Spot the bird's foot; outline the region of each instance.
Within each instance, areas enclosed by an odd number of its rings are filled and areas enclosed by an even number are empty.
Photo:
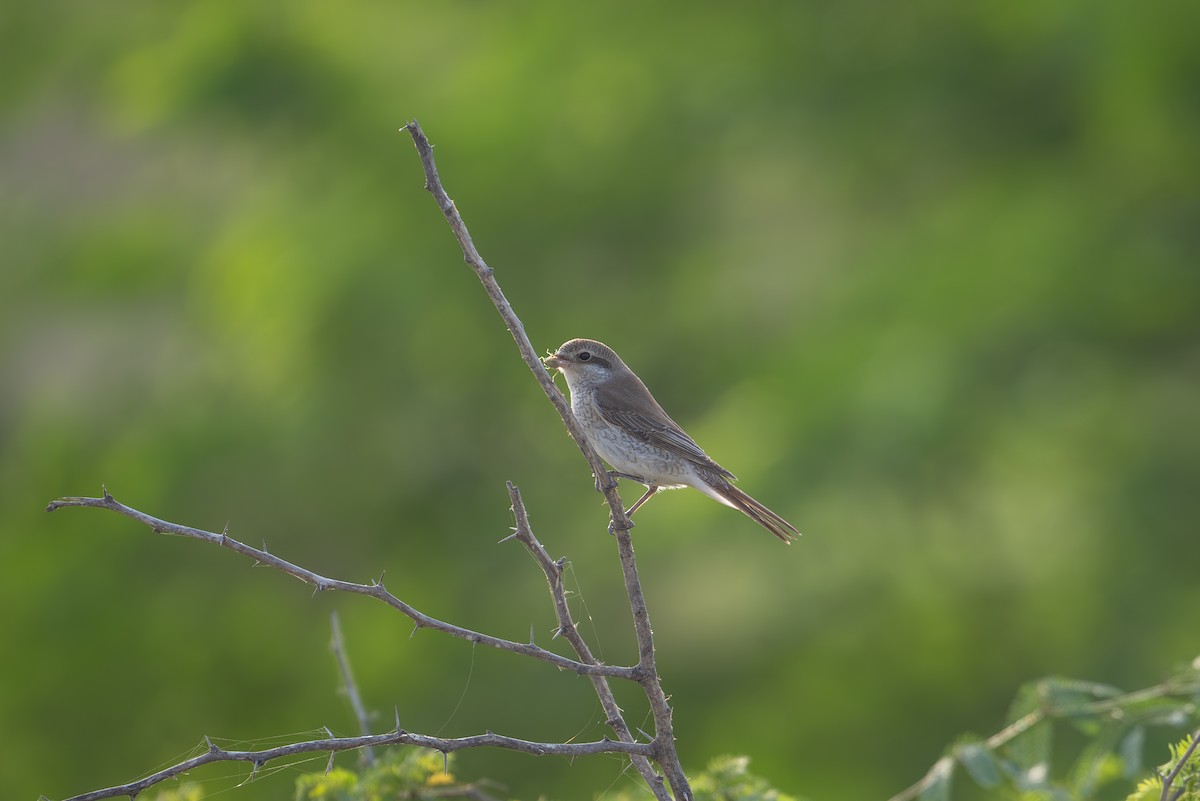
[[[610,514],[610,521],[608,527],[608,533],[611,535],[615,535],[618,529],[617,523],[614,517]],[[627,527],[623,527],[623,530],[631,530],[635,525],[634,521],[626,516],[628,524]]]

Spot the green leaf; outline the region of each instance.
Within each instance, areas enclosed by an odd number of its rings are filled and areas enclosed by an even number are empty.
[[[948,757],[943,757],[933,766],[928,775],[928,782],[918,797],[920,801],[949,801],[954,761]]]
[[[1049,715],[1069,720],[1078,729],[1089,736],[1095,736],[1103,725],[1109,714],[1108,710],[1102,711],[1091,708],[1096,702],[1121,696],[1123,691],[1110,685],[1061,677],[1049,677],[1039,682],[1039,691],[1045,703]]]
[[[992,752],[981,742],[968,742],[954,748],[954,756],[963,766],[977,784],[986,789],[991,789],[1000,784],[1002,778],[999,766]]]
[[[1001,747],[1001,753],[1014,762],[1022,772],[1026,773],[1040,766],[1046,765],[1050,759],[1052,743],[1052,726],[1044,720],[1037,723]],[[1010,725],[1041,709],[1044,705],[1041,690],[1042,681],[1026,682],[1020,687],[1009,709],[1007,723]]]
[[[1126,730],[1126,725],[1110,723],[1098,730],[1094,737],[1084,748],[1072,769],[1069,783],[1080,798],[1090,798],[1098,788],[1124,775],[1123,761],[1115,751]]]
[[[799,801],[795,797],[785,794],[771,786],[765,779],[749,772],[749,758],[744,756],[722,756],[712,760],[703,773],[693,777],[691,783],[696,801]]]
[[[1133,727],[1121,741],[1117,749],[1124,766],[1123,776],[1129,780],[1142,771],[1142,759],[1145,737],[1145,728],[1139,725]]]
[[[1191,713],[1191,705],[1182,699],[1162,697],[1144,699],[1137,699],[1120,706],[1126,720],[1146,725],[1160,725],[1180,727],[1187,724]]]
[[[1047,762],[1038,763],[1027,768],[1022,768],[1009,761],[1001,761],[1000,765],[1011,778],[1015,787],[1024,792],[1035,792],[1045,790],[1050,787],[1049,782],[1049,767]]]

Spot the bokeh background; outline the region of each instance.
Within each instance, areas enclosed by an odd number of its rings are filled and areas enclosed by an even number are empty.
[[[105,511],[41,512],[52,497],[101,491],[165,519],[220,530],[335,577],[364,581],[385,573],[389,588],[429,614],[504,637],[548,643],[554,622],[539,570],[517,544],[496,545],[510,524],[504,480],[520,484],[541,540],[573,563],[569,579],[586,634],[607,661],[631,663],[634,652],[608,521],[585,466],[524,366],[427,192],[404,123],[415,116],[435,143],[442,176],[537,348],[588,335],[612,344],[700,443],[806,535],[790,548],[695,492],[669,493],[640,511],[635,537],[683,758],[694,770],[719,753],[745,753],[777,787],[816,799],[887,797],[917,779],[961,731],[995,732],[1019,684],[1051,673],[1135,687],[1154,683],[1200,652],[1200,269],[1200,4],[1058,3],[354,3],[25,3],[6,8],[0,27],[0,642],[0,751],[6,796],[55,798],[127,780],[186,754],[206,733],[262,747],[279,735],[355,729],[328,648],[330,611],[338,610],[361,689],[379,724],[454,737],[487,729],[544,741],[603,736],[602,716],[585,679],[422,631],[367,599],[321,594],[210,545],[159,536]],[[619,759],[558,760],[482,751],[461,758],[462,774],[494,778],[512,798],[604,798],[628,786]],[[234,790],[241,766],[205,773],[207,791],[232,799],[288,798],[297,770],[324,768],[323,757]],[[644,704],[626,688],[620,695],[634,726],[645,720]]]

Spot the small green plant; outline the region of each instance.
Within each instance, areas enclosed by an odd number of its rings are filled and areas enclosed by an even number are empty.
[[[1200,741],[1200,730],[1191,736],[1169,746],[1171,758],[1167,763],[1160,765],[1156,775],[1141,782],[1133,794],[1128,796],[1128,801],[1200,801],[1200,755],[1196,751],[1197,742]],[[1169,783],[1165,792],[1164,783]]]
[[[396,749],[383,752],[378,760],[358,773],[347,769],[335,769],[325,773],[312,773],[301,776],[296,783],[296,801],[381,801],[399,799],[426,799],[456,797],[478,797],[477,784],[460,782],[451,771],[453,755],[422,749]]]
[[[799,801],[798,797],[786,794],[772,787],[767,780],[748,771],[750,759],[745,756],[722,756],[711,761],[704,772],[695,777],[692,784],[696,801]]]

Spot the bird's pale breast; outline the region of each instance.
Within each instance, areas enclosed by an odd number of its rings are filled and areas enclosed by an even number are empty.
[[[572,392],[572,410],[589,442],[599,455],[617,471],[642,478],[647,482],[663,487],[694,486],[694,475],[689,465],[678,457],[632,435],[604,419],[601,415],[591,394]]]

